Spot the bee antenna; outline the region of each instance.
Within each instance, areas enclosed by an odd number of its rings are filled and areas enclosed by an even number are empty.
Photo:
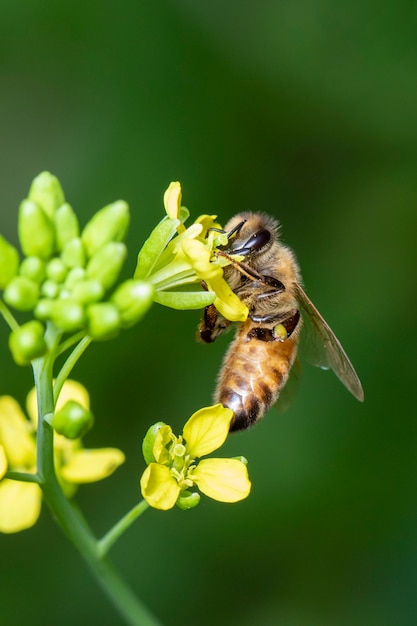
[[[213,231],[224,234],[227,232],[225,230],[220,228],[211,227],[207,230],[212,231]]]
[[[247,219],[243,220],[232,229],[228,234],[228,239],[230,239],[238,234],[244,225],[247,221]]]

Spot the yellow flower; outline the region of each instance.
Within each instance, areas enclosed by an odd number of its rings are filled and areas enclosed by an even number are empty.
[[[179,182],[171,182],[164,194],[164,205],[167,215],[171,218],[175,219],[179,219],[180,217],[181,202],[182,196],[181,186]]]
[[[152,426],[145,438],[143,448],[145,460],[149,463],[140,480],[142,495],[150,506],[162,510],[171,509],[176,503],[182,508],[190,508],[198,504],[199,498],[198,493],[190,493],[189,489],[196,485],[201,492],[218,501],[232,503],[242,500],[249,495],[251,487],[245,462],[240,459],[205,459],[196,463],[196,458],[210,454],[224,443],[228,435],[233,412],[218,404],[210,407],[203,408],[193,414],[184,427],[182,436],[178,437],[174,435],[170,426],[160,423]]]
[[[149,281],[155,289],[154,300],[163,305],[178,309],[191,309],[202,308],[212,303],[225,318],[231,321],[246,321],[248,310],[231,289],[223,277],[223,266],[228,263],[227,259],[216,255],[217,246],[227,244],[227,237],[213,215],[201,215],[187,229],[184,223],[190,213],[181,204],[182,193],[180,182],[172,182],[164,194],[164,204],[167,215],[154,230],[139,253],[135,278]],[[188,284],[205,282],[208,291],[179,291],[178,288]]]
[[[28,482],[6,478],[8,471],[32,474],[36,481],[36,443],[37,411],[36,392],[33,388],[27,397],[27,405],[30,421],[26,418],[18,403],[10,396],[0,396],[0,480],[0,532],[9,533],[21,531],[34,525],[39,517],[42,493],[40,485],[35,482]],[[97,481],[110,475],[124,460],[124,455],[120,450],[112,448],[89,450],[82,447],[81,439],[69,440],[55,433],[54,440],[54,458],[57,475],[67,495],[73,495],[78,484]],[[74,381],[68,380],[63,386],[56,408],[60,408],[69,400],[75,400],[85,407],[89,409],[89,397],[84,387]]]

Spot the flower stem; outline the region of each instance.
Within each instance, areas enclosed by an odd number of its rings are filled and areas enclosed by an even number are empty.
[[[0,299],[0,313],[12,331],[19,327],[18,323],[9,309],[6,305],[3,300]]]
[[[149,506],[146,500],[142,500],[119,520],[98,542],[98,550],[100,555],[105,555],[119,538],[131,525]]]
[[[40,481],[38,474],[33,474],[25,472],[15,471],[10,470],[6,473],[5,478],[12,480],[27,482],[34,483],[39,483]]]
[[[66,535],[76,548],[88,565],[101,587],[120,614],[130,626],[157,626],[161,624],[143,604],[121,577],[107,557],[103,555],[99,547],[99,543],[88,524],[83,517],[65,496],[59,483],[54,468],[53,441],[53,430],[50,424],[45,420],[45,416],[54,411],[53,383],[53,376],[52,372],[55,350],[51,349],[46,356],[33,362],[34,377],[37,390],[38,404],[38,476],[44,498],[54,517]],[[49,336],[53,346],[53,336]],[[59,339],[57,335],[55,345]]]
[[[56,378],[54,386],[54,395],[55,403],[58,398],[63,385],[78,360],[90,344],[92,342],[92,338],[88,336],[84,336],[75,347],[66,360],[63,365]]]

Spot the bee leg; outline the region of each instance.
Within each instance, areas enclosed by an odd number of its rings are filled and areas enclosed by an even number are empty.
[[[212,304],[204,308],[203,318],[199,325],[197,335],[197,339],[205,343],[213,343],[219,335],[230,325],[230,322],[221,316],[214,305]]]
[[[275,293],[280,293],[284,291],[285,291],[285,287],[283,283],[274,277],[266,275],[261,275],[260,278],[261,282],[265,285],[273,287]]]
[[[299,310],[284,313],[285,315],[280,314],[252,315],[250,317],[254,322],[262,324],[271,324],[283,326],[285,329],[286,335],[285,339],[291,336],[299,324],[301,316]],[[270,341],[278,339],[273,329],[255,328],[248,333],[249,338],[255,337],[264,341]]]

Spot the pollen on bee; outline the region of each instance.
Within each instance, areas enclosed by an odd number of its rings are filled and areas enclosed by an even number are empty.
[[[284,325],[282,324],[278,324],[274,327],[273,332],[274,334],[279,341],[284,341],[287,339],[288,335],[287,331]]]

